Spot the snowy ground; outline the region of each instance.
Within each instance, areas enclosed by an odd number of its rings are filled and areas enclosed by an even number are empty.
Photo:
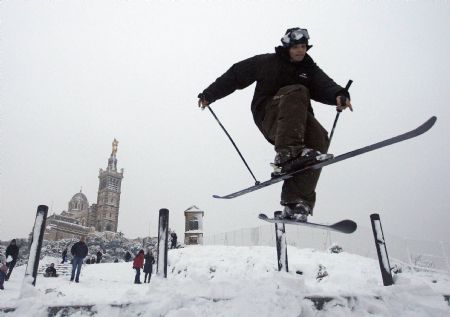
[[[13,312],[2,314],[8,316],[47,316],[47,306],[74,305],[95,305],[96,316],[156,316],[179,317],[204,316],[347,316],[450,316],[450,307],[442,295],[450,293],[450,276],[430,273],[404,272],[396,276],[396,284],[387,288],[382,285],[378,264],[375,260],[345,253],[333,254],[307,249],[288,248],[290,273],[277,271],[275,247],[244,247],[204,246],[169,251],[168,279],[154,276],[150,284],[133,285],[134,273],[130,263],[120,263],[84,265],[79,285],[69,281],[69,277],[45,278],[38,276],[36,289],[26,291],[24,298],[19,298],[25,267],[17,267],[1,294],[0,308],[19,307]],[[305,297],[336,297],[326,304],[321,311],[315,309],[313,302]],[[320,280],[316,279],[320,265],[325,266],[328,275]],[[89,312],[76,312],[71,316],[89,316]],[[116,304],[128,304],[120,309]],[[52,262],[49,257],[41,262]]]

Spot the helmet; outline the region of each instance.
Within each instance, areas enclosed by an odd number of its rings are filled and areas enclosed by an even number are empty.
[[[307,29],[304,29],[296,27],[295,28],[291,28],[287,30],[285,34],[281,39],[281,40],[283,47],[288,48],[292,47],[293,45],[300,44],[308,44],[309,36]]]

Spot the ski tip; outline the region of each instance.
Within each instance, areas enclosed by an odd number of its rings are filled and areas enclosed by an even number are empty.
[[[331,226],[331,228],[339,230],[340,232],[350,234],[356,231],[357,227],[357,225],[354,221],[350,220],[343,220]]]
[[[258,215],[258,218],[263,220],[268,219],[268,216],[265,214],[262,213]]]
[[[419,129],[421,128],[423,130],[422,134],[423,133],[427,131],[433,127],[437,120],[437,118],[436,116],[432,116],[424,123],[423,123]]]
[[[213,198],[220,199],[222,198],[222,196],[216,195],[212,195]]]
[[[437,117],[435,116],[431,116],[433,117],[429,117],[431,118],[427,120],[427,123],[431,126],[433,126],[437,120]]]

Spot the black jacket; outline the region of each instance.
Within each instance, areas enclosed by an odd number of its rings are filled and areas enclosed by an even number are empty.
[[[50,266],[46,268],[45,273],[49,276],[56,277],[56,269],[53,267]]]
[[[18,246],[14,244],[11,244],[6,248],[5,257],[6,255],[6,259],[10,254],[13,259],[13,261],[17,260],[19,251],[19,247]]]
[[[265,113],[264,104],[276,94],[279,89],[285,86],[295,84],[301,84],[305,86],[309,89],[311,98],[315,101],[331,105],[336,105],[336,96],[341,95],[349,96],[342,87],[338,85],[319,68],[310,56],[306,54],[305,58],[300,62],[295,63],[290,61],[289,54],[285,48],[280,46],[275,49],[275,53],[258,55],[239,62],[235,64],[206,89],[199,96],[211,103],[230,94],[238,89],[242,89],[247,87],[256,81],[256,85],[252,102],[251,107],[255,123],[261,129],[262,123]]]
[[[152,271],[153,265],[155,262],[155,260],[152,254],[148,253],[145,256],[145,262],[143,272],[146,273],[151,273]]]
[[[87,256],[88,252],[88,248],[85,242],[79,241],[73,245],[71,249],[71,253],[73,256],[85,258]]]

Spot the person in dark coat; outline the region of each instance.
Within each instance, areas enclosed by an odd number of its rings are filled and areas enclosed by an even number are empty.
[[[153,267],[153,265],[155,262],[152,251],[149,249],[147,253],[144,258],[145,260],[145,262],[143,272],[145,273],[144,278],[144,283],[146,283],[147,282],[147,278],[148,276],[148,283],[150,283]]]
[[[96,254],[96,262],[97,264],[101,262],[102,256],[103,255],[101,251],[99,250]]]
[[[87,256],[88,252],[88,248],[85,242],[85,237],[81,236],[79,241],[72,246],[71,251],[72,256],[73,254],[72,267],[71,277],[70,281],[73,281],[75,277],[75,282],[78,283],[82,265],[85,257]]]
[[[49,266],[46,268],[44,276],[47,277],[56,277],[58,276],[56,270],[54,266],[54,263],[51,263],[50,266]]]
[[[310,48],[308,30],[299,28],[292,28],[287,30],[281,40],[282,46],[275,47],[275,53],[257,55],[239,62],[234,65],[201,93],[198,96],[198,104],[202,109],[209,106],[213,102],[226,96],[238,89],[243,89],[256,82],[251,108],[255,123],[264,136],[274,147],[276,154],[274,162],[274,175],[298,169],[302,166],[321,160],[329,159],[333,155],[321,155],[327,152],[329,144],[328,134],[314,116],[311,99],[321,103],[337,106],[338,112],[348,108],[353,111],[349,93],[342,87],[336,84],[313,60],[307,52]],[[320,175],[320,168],[306,173],[302,173],[284,181],[281,196],[281,205],[285,207],[281,217],[292,218],[305,221],[308,214],[312,214],[316,199],[315,189]]]
[[[169,248],[174,249],[177,247],[177,236],[175,232],[172,232],[171,235],[171,247]]]
[[[127,251],[124,258],[125,260],[125,262],[129,262],[130,261],[132,256],[130,252],[128,251]]]
[[[61,264],[64,264],[67,260],[67,254],[68,250],[69,249],[65,248],[62,253],[62,260]]]
[[[19,248],[16,243],[16,239],[12,239],[10,243],[6,249],[5,253],[8,270],[7,275],[6,273],[5,281],[8,281],[15,266],[17,262],[19,253]]]
[[[144,250],[140,250],[138,254],[135,257],[133,263],[133,269],[137,270],[136,271],[135,279],[134,283],[137,284],[141,284],[140,279],[140,271],[143,267],[144,263]]]
[[[6,278],[6,274],[8,270],[8,268],[6,264],[2,262],[1,264],[0,262],[0,290],[3,290],[4,288],[4,282]]]

